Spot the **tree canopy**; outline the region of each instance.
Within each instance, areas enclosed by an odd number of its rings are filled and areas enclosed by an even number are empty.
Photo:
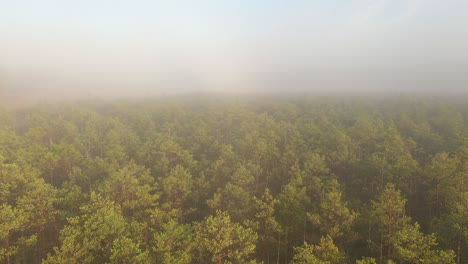
[[[393,97],[273,96],[235,97],[209,96],[195,101],[181,96],[136,100],[47,104],[15,109],[0,109],[0,263],[320,263],[325,264],[364,263],[468,263],[468,97]]]

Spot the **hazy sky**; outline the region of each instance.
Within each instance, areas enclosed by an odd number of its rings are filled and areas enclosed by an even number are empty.
[[[260,92],[265,91],[374,91],[468,91],[468,0],[462,0],[268,0],[185,0],[148,1],[88,0],[40,0],[0,0],[0,88],[10,92],[39,91],[43,94],[84,94],[101,95],[144,94],[196,91]]]

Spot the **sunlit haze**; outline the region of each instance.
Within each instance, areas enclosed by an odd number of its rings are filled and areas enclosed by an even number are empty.
[[[198,1],[43,1],[0,1],[0,92],[5,96],[29,96],[41,98],[80,96],[139,96],[193,92],[222,92],[237,93],[260,92],[462,92],[468,91],[468,0],[410,0],[282,1],[278,0]]]

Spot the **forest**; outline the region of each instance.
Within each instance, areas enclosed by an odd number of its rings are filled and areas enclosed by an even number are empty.
[[[340,96],[289,96],[285,95],[229,96],[212,95],[192,98],[188,96],[164,96],[144,99],[86,100],[78,102],[44,103],[16,108],[0,108],[0,263],[84,264],[89,263],[141,264],[152,263],[203,263],[384,264],[468,264],[468,97],[408,95]]]

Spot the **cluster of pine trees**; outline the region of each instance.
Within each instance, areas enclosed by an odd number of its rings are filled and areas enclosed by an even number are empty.
[[[0,263],[181,263],[314,263],[331,264],[354,263],[362,264],[381,263],[468,263],[468,103],[468,98],[399,97],[383,98],[296,97],[280,98],[263,96],[255,98],[230,98],[212,97],[196,100],[182,97],[132,101],[46,105],[13,110],[0,109]]]

